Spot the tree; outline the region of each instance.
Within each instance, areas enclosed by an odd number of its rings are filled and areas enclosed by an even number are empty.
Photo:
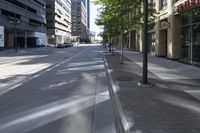
[[[143,27],[144,23],[142,18],[144,14],[142,10],[143,0],[94,0],[94,3],[102,6],[99,9],[100,14],[96,20],[96,24],[102,26],[104,26],[104,31],[107,39],[110,40],[110,44],[111,42],[111,37],[117,37],[121,35],[123,36],[125,33],[135,29],[140,29]],[[149,10],[148,8],[149,16],[149,23],[153,23],[155,11],[150,4],[149,5]],[[120,61],[122,64],[123,60],[123,44],[121,44],[121,56]]]
[[[99,9],[100,14],[96,20],[96,24],[99,25],[106,27],[107,30],[105,31],[112,35],[117,35],[122,34],[127,31],[130,30],[141,28],[142,28],[143,24],[143,18],[142,20],[143,14],[142,10],[143,0],[93,0],[94,3],[101,6]],[[151,22],[155,19],[154,18],[155,11],[150,4],[149,5],[149,23],[153,23]],[[115,32],[112,30],[116,30]]]

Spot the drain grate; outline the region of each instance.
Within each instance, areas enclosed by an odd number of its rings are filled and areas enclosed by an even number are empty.
[[[117,77],[116,80],[121,81],[131,81],[135,80],[131,77],[125,76],[119,76],[121,77]]]

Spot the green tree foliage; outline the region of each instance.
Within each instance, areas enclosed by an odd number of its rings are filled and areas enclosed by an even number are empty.
[[[97,19],[96,20],[96,24],[102,26],[104,26],[104,36],[111,37],[122,35],[126,32],[130,30],[138,29],[142,28],[143,24],[143,12],[142,10],[143,0],[94,0],[93,2],[98,5],[100,5],[99,12],[100,13]],[[149,24],[152,24],[153,21],[155,16],[155,10],[151,7],[153,6],[149,5]]]

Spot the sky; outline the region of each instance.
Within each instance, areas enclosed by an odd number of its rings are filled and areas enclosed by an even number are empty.
[[[94,2],[91,2],[90,5],[90,31],[95,32],[96,32],[96,36],[99,35],[97,34],[103,30],[98,26],[95,24],[95,18],[97,18],[97,13],[98,15],[97,9],[98,7],[97,6],[92,3]]]

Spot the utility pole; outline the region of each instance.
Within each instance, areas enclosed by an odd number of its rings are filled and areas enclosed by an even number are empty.
[[[144,27],[143,42],[143,79],[142,84],[148,84],[148,0],[143,0],[144,4],[143,2],[144,22]]]

